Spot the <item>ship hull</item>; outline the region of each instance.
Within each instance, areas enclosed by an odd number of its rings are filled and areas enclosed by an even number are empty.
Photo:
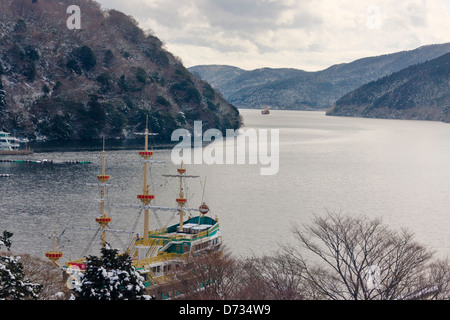
[[[176,285],[179,280],[182,267],[188,260],[203,254],[208,254],[212,252],[221,252],[222,238],[219,228],[219,224],[217,220],[206,216],[190,218],[184,222],[182,231],[179,230],[179,223],[163,229],[150,231],[148,241],[137,236],[133,240],[131,245],[126,253],[131,257],[133,265],[136,269],[144,278],[144,284],[148,293],[155,296],[159,299],[167,299],[180,294],[180,292],[175,292],[173,288],[180,287]],[[65,268],[75,268],[84,272],[86,268],[85,259],[67,261]]]

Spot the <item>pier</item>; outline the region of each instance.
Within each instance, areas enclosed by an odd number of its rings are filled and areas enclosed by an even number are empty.
[[[0,155],[32,155],[33,153],[33,151],[31,150],[2,150],[4,151],[0,151]]]
[[[76,160],[64,161],[57,161],[45,159],[41,160],[37,160],[13,159],[0,159],[0,163],[24,163],[43,164],[89,164],[92,162],[90,161],[80,161]]]

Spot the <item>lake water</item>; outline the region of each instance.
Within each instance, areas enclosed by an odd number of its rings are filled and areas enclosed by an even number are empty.
[[[269,254],[278,249],[280,243],[295,241],[290,231],[293,224],[309,223],[314,214],[324,214],[326,210],[382,218],[385,223],[397,230],[405,228],[413,232],[417,240],[435,250],[441,257],[450,253],[450,125],[438,122],[368,119],[325,116],[324,112],[272,111],[270,115],[261,115],[260,110],[241,110],[245,123],[244,129],[279,129],[279,170],[277,175],[260,175],[261,164],[227,164],[219,165],[193,164],[187,166],[188,174],[201,175],[202,179],[188,179],[186,192],[192,207],[200,205],[206,176],[206,199],[213,217],[218,216],[224,241],[231,252],[238,256]],[[95,217],[99,216],[99,188],[86,186],[94,182],[101,169],[100,146],[97,151],[36,153],[26,159],[50,159],[56,161],[87,160],[92,164],[60,164],[0,163],[0,173],[12,173],[10,178],[0,178],[0,231],[7,230],[13,232],[13,251],[30,253],[41,256],[52,247],[51,236],[56,223],[59,249],[63,251],[66,259],[79,257],[81,253],[98,254],[100,236],[93,230],[73,229],[74,226],[96,229]],[[136,195],[142,188],[142,166],[135,150],[108,151],[107,174],[112,175],[111,184],[117,185],[108,189],[108,213],[113,219],[111,229],[129,230],[142,233],[143,216],[138,220],[140,210],[115,208],[112,204],[139,204]],[[157,150],[155,158],[165,162],[152,165],[151,191],[156,194],[155,205],[174,206],[178,190],[178,181],[160,175],[176,173],[176,167],[171,160],[171,150]],[[151,216],[151,226],[156,227],[177,223],[168,212]],[[129,239],[128,234],[108,234],[108,240],[119,249],[125,247]]]

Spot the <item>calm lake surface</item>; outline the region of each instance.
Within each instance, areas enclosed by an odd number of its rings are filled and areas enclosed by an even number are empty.
[[[261,115],[260,110],[241,110],[245,123],[244,131],[250,129],[279,129],[279,170],[276,175],[260,176],[261,164],[229,164],[217,165],[197,164],[187,165],[188,174],[201,175],[202,179],[188,179],[186,191],[191,207],[198,207],[201,201],[206,176],[206,191],[204,196],[211,210],[211,217],[218,215],[224,242],[231,252],[238,256],[270,254],[279,248],[279,243],[295,241],[290,231],[293,224],[310,223],[314,214],[324,214],[326,210],[382,218],[385,223],[397,230],[405,228],[413,232],[417,240],[435,250],[439,256],[447,256],[450,251],[450,124],[437,122],[328,117],[322,112],[272,111],[270,115]],[[63,161],[82,160],[92,161],[91,164],[0,163],[0,172],[13,174],[8,178],[0,178],[0,232],[6,230],[14,232],[12,251],[43,256],[46,251],[52,248],[52,234],[56,224],[58,239],[57,248],[64,252],[64,259],[77,258],[82,254],[98,254],[100,235],[96,233],[95,218],[100,215],[99,206],[100,188],[85,185],[96,182],[96,175],[101,172],[100,143],[97,151],[35,153],[28,157],[2,157],[1,159],[23,159]],[[108,188],[107,212],[113,219],[110,228],[142,233],[143,215],[139,216],[139,209],[122,209],[111,204],[139,204],[136,196],[142,189],[143,164],[139,160],[136,150],[117,150],[107,152],[107,174],[112,176],[110,183],[117,186]],[[152,204],[164,206],[174,206],[178,191],[178,180],[161,176],[164,174],[176,174],[176,167],[171,160],[171,150],[157,150],[154,158],[165,162],[153,165],[150,187],[156,198]],[[177,223],[170,212],[151,214],[151,224],[154,228]],[[108,234],[108,240],[119,249],[126,247],[130,238],[127,233]]]

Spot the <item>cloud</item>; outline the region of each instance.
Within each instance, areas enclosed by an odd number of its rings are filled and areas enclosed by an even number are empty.
[[[104,7],[117,9],[136,18],[143,29],[151,29],[167,46],[168,50],[180,57],[187,66],[199,64],[229,64],[248,69],[260,67],[293,67],[308,70],[316,70],[325,68],[333,64],[347,62],[363,57],[410,49],[427,44],[448,42],[450,3],[446,0],[402,0],[394,2],[390,0],[349,0],[343,1],[321,0],[182,0],[98,0]]]
[[[245,0],[209,0],[199,2],[199,8],[201,12],[205,13],[211,26],[220,28],[229,32],[244,33],[258,33],[262,30],[272,29],[276,29],[286,25],[292,25],[297,18],[294,16],[302,12],[297,11],[297,3],[290,1]]]

